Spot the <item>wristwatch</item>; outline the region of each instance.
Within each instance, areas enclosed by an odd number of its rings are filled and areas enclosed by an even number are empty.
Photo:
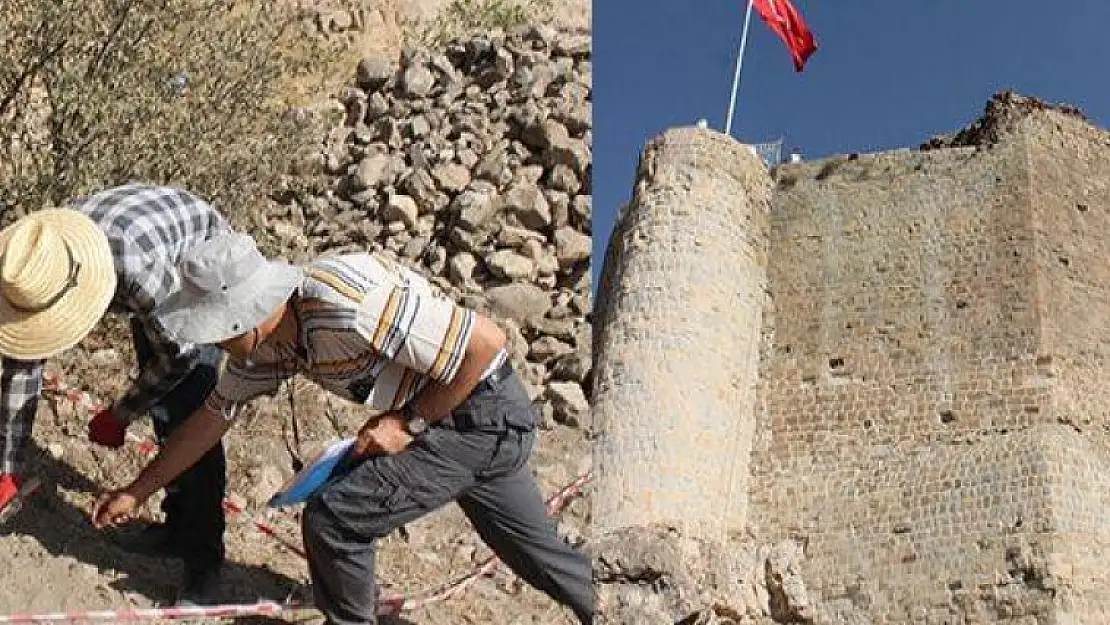
[[[415,406],[415,402],[410,401],[403,407],[402,412],[404,419],[405,428],[408,433],[413,436],[417,436],[425,431],[427,427],[426,421],[416,412]]]

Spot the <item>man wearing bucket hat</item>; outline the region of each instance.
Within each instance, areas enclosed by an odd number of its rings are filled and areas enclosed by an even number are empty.
[[[182,291],[155,311],[163,326],[181,341],[219,344],[229,355],[228,367],[202,409],[169,438],[161,453],[127,487],[101,495],[92,512],[93,524],[102,528],[126,521],[138,505],[202,454],[227,431],[241,402],[276,391],[281,381],[299,372],[336,394],[376,411],[359,431],[350,464],[307,500],[302,525],[316,607],[335,625],[375,623],[376,586],[374,580],[376,541],[396,528],[455,500],[485,541],[524,580],[572,609],[583,623],[591,622],[595,601],[589,560],[558,537],[527,465],[535,435],[536,410],[509,363],[502,331],[490,320],[434,294],[423,278],[383,258],[369,254],[331,255],[302,268],[264,259],[247,235],[233,234],[208,240],[189,251],[181,265]]]
[[[72,202],[68,208],[35,211],[0,232],[0,397],[0,511],[17,496],[42,383],[44,361],[81,341],[109,309],[129,315],[141,374],[124,397],[95,416],[88,427],[91,441],[111,448],[123,445],[127,425],[146,413],[152,414],[156,433],[161,439],[193,412],[216,382],[222,353],[216,347],[182,344],[167,338],[150,313],[178,287],[176,265],[184,250],[230,228],[213,207],[189,192],[158,186],[124,185]],[[186,577],[182,599],[201,603],[218,585],[218,570],[224,558],[222,497],[226,478],[222,447],[217,445],[169,487],[162,506],[167,522],[153,526],[126,546],[184,558]]]

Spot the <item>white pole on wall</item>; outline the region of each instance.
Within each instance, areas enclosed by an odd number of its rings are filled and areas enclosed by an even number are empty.
[[[736,64],[730,99],[726,121],[725,133],[731,136],[731,127],[738,89],[740,81],[742,65],[752,13],[754,0],[749,0],[747,6],[742,32],[740,46]]]

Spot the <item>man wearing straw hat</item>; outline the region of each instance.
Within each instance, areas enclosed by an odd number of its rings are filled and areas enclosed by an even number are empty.
[[[219,441],[230,426],[239,405],[259,395],[273,393],[282,381],[300,372],[337,395],[375,410],[359,432],[349,466],[308,499],[301,521],[316,606],[333,625],[374,623],[377,593],[374,581],[376,542],[396,528],[455,500],[485,541],[521,578],[571,609],[583,623],[591,622],[595,601],[589,560],[558,537],[527,464],[535,437],[536,410],[509,362],[503,333],[493,321],[435,295],[425,280],[381,257],[359,254],[324,257],[303,268],[264,259],[248,235],[231,234],[209,240],[188,251],[180,267],[182,291],[159,307],[155,313],[170,334],[183,341],[218,345],[229,354],[228,367],[203,407],[171,436],[160,453],[127,487],[101,495],[91,515],[95,526],[104,527],[126,521],[140,504]]]
[[[0,232],[0,397],[0,511],[18,495],[42,382],[45,360],[80,342],[108,310],[129,314],[141,374],[124,397],[94,417],[89,426],[90,441],[115,448],[123,445],[126,427],[143,414],[151,413],[158,438],[163,438],[194,411],[216,382],[222,352],[213,347],[178,343],[168,338],[149,313],[179,287],[175,266],[185,250],[217,234],[230,231],[226,221],[208,203],[187,192],[165,187],[125,184],[73,202],[69,208],[36,211]],[[169,486],[162,506],[167,522],[151,526],[123,547],[180,557],[185,561],[184,601],[203,602],[218,585],[218,571],[224,558],[222,497],[225,489],[226,473],[222,447],[217,444],[198,462]]]

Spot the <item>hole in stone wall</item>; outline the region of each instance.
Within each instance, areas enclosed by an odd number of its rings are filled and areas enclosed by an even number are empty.
[[[863,427],[866,429],[870,429],[873,425],[873,421],[870,419],[865,419],[863,422]]]
[[[953,423],[956,420],[953,411],[946,409],[939,412],[940,419],[942,423],[947,424]]]
[[[838,369],[843,367],[845,363],[843,358],[838,357],[834,357],[829,359],[829,367],[832,369]]]
[[[1058,260],[1061,264],[1065,266],[1069,266],[1070,265],[1070,261],[1067,257],[1061,256],[1057,258],[1059,259]]]
[[[967,301],[963,300],[957,300],[955,304],[956,308],[961,310],[967,308],[968,304]]]
[[[1087,212],[1089,209],[1088,205],[1084,203],[1078,203],[1077,205],[1077,209],[1081,212]]]

